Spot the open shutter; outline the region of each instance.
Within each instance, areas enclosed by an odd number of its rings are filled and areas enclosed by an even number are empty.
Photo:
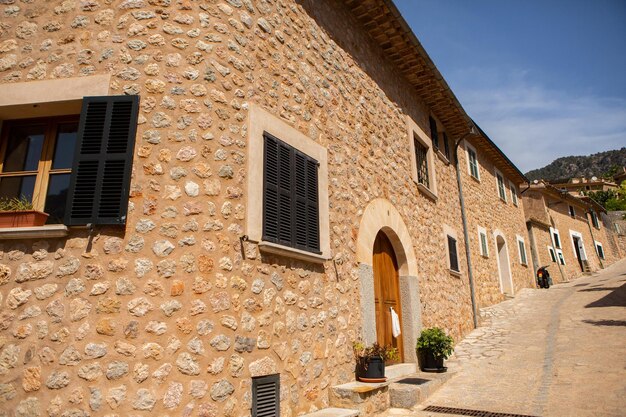
[[[280,383],[279,374],[278,374],[252,378],[252,417],[280,417]]]
[[[98,225],[124,225],[126,221],[132,164],[138,114],[139,96],[105,96],[101,97],[84,97],[80,120],[72,173],[68,195],[65,224],[70,226],[91,224]]]

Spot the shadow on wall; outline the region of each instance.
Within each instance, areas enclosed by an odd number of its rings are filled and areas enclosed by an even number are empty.
[[[620,320],[583,320],[584,323],[591,324],[595,326],[625,326],[626,328],[626,321]]]
[[[593,302],[586,305],[585,308],[602,307],[626,307],[626,284],[623,284],[622,286],[614,288],[608,288],[608,290],[612,290],[609,294]],[[585,290],[578,290],[581,291],[587,291]]]

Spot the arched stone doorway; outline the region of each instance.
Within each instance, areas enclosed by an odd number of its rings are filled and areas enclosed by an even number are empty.
[[[500,289],[503,294],[512,296],[514,292],[513,284],[511,274],[511,269],[507,244],[503,234],[499,231],[495,231],[494,236],[496,244],[496,248],[499,277]]]
[[[379,320],[386,320],[391,318],[381,314],[377,319],[376,300],[376,286],[374,265],[375,255],[375,246],[378,238],[378,252],[382,241],[386,241],[384,252],[393,254],[395,258],[395,266],[387,264],[387,269],[395,269],[397,273],[398,314],[401,318],[401,339],[408,342],[401,344],[403,362],[417,362],[414,343],[421,328],[421,311],[415,254],[408,230],[399,213],[387,199],[375,199],[368,204],[361,219],[357,243],[357,257],[359,264],[360,292],[360,304],[362,324],[362,336],[365,343],[370,344],[379,341],[377,328]]]

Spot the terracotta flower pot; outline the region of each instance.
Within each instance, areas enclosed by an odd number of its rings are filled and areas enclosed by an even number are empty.
[[[0,228],[23,227],[27,227],[44,226],[49,215],[46,213],[34,210],[25,210],[27,211],[22,211],[0,212]]]

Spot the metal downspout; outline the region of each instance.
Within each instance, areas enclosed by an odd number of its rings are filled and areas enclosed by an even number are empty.
[[[478,327],[477,312],[473,275],[470,252],[469,237],[466,214],[463,194],[463,190],[460,171],[458,153],[458,146],[465,138],[474,133],[471,131],[456,141],[454,150],[456,166],[456,174],[459,193],[459,197],[462,219],[464,238],[466,257],[468,269],[468,275],[470,290],[473,318],[474,329]]]
[[[534,234],[532,229],[532,224],[531,221],[527,222],[527,230],[529,237],[530,242],[531,254],[533,265],[534,270],[533,271],[533,284],[537,283],[536,282],[536,278],[534,276],[536,272],[539,268],[538,256],[538,252],[536,247],[536,243],[534,238]],[[556,257],[556,251],[555,254]]]

